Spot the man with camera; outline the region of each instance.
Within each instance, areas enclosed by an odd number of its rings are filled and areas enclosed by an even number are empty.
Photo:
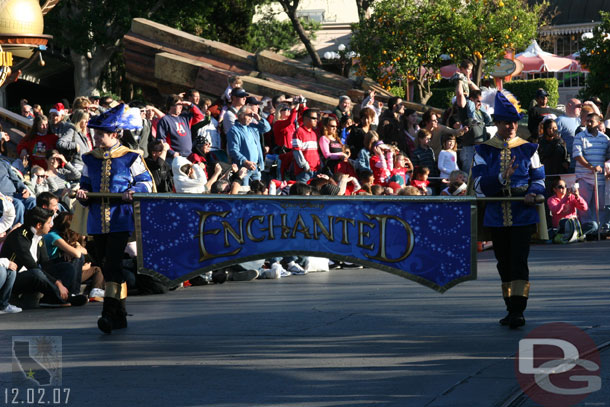
[[[489,136],[486,131],[486,126],[492,125],[492,120],[489,114],[487,113],[482,105],[482,92],[478,89],[470,91],[468,99],[464,109],[460,109],[461,116],[460,119],[467,130],[461,138],[460,164],[462,170],[468,173],[470,171],[475,152],[474,146],[488,140]]]
[[[245,167],[248,171],[248,176],[243,179],[243,185],[249,185],[250,180],[261,180],[261,172],[264,168],[264,163],[263,148],[261,144],[261,136],[272,128],[269,123],[253,110],[250,106],[246,105],[241,108],[236,115],[238,119],[227,136],[227,149],[233,163],[237,163],[240,168]]]
[[[321,162],[318,150],[318,138],[315,129],[317,126],[319,118],[319,113],[317,110],[309,109],[303,113],[303,124],[296,132],[292,141],[292,145],[295,162],[295,177],[297,181],[305,183],[312,178],[320,168]]]

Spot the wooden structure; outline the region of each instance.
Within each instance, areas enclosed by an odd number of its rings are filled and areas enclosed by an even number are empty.
[[[365,79],[358,90],[355,82],[350,79],[316,68],[269,51],[263,51],[256,54],[225,44],[191,35],[149,20],[138,18],[132,21],[131,29],[123,38],[127,78],[135,83],[157,89],[162,94],[178,93],[193,88],[207,95],[216,97],[222,94],[226,88],[228,78],[235,75],[241,76],[244,82],[244,88],[250,93],[258,95],[271,96],[279,94],[296,95],[302,94],[307,98],[309,106],[324,109],[332,109],[337,105],[339,96],[346,94],[357,100],[362,98],[367,90],[374,89],[382,100],[391,95],[369,79]]]

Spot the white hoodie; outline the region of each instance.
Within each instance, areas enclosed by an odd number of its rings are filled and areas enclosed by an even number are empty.
[[[12,226],[14,222],[15,218],[15,212],[14,205],[10,202],[6,196],[0,193],[0,200],[3,210],[2,215],[0,218],[0,233],[8,232]],[[9,259],[5,258],[0,258],[0,265],[8,269],[9,263]]]
[[[176,156],[173,161],[172,166],[174,185],[176,193],[189,193],[198,194],[207,192],[206,184],[207,182],[207,178],[205,172],[200,165],[191,163],[187,158],[180,156]],[[192,164],[194,169],[194,178],[191,178],[179,169],[186,164]]]

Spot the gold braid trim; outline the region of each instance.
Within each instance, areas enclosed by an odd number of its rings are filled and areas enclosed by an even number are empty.
[[[112,161],[109,157],[108,151],[103,159],[101,167],[101,171],[100,192],[106,193],[110,192],[110,184]],[[102,233],[110,233],[110,203],[108,198],[102,198],[100,206],[101,214],[101,223]]]
[[[525,280],[515,280],[511,282],[510,283],[511,287],[510,288],[510,296],[520,296],[528,298],[530,289],[530,285],[529,281]]]
[[[507,298],[511,296],[511,283],[509,282],[504,282],[506,283],[502,283],[502,293],[504,298]]]

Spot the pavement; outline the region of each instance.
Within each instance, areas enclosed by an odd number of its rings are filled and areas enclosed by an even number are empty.
[[[237,407],[248,406],[291,407],[362,406],[465,406],[506,407],[538,405],[521,392],[516,378],[514,357],[520,340],[533,329],[552,322],[565,322],[583,329],[601,349],[602,389],[588,396],[579,406],[610,406],[610,360],[608,346],[610,339],[610,240],[566,245],[533,245],[530,256],[531,295],[526,314],[527,326],[511,331],[497,322],[505,313],[493,253],[488,250],[478,255],[478,280],[462,283],[443,294],[394,275],[373,269],[346,269],[284,278],[179,289],[164,295],[134,296],[128,298],[129,328],[109,335],[100,334],[95,324],[102,307],[98,302],[68,309],[39,309],[0,317],[0,403],[10,405],[15,394],[17,404],[31,405],[28,391],[48,405],[93,406],[192,406]],[[24,376],[12,358],[12,340],[18,336],[61,337],[61,384],[42,389]]]

